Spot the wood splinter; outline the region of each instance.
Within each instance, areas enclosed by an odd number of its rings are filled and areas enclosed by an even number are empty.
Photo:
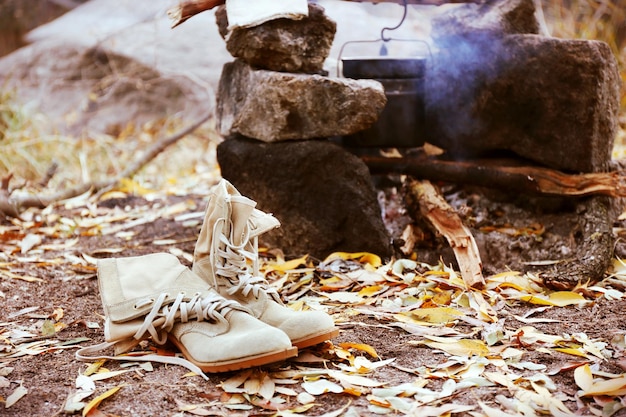
[[[468,288],[482,288],[485,284],[484,278],[482,274],[482,263],[476,243],[471,232],[464,224],[456,212],[428,180],[420,181],[408,177],[406,185],[408,205],[411,210],[417,211],[432,224],[435,229],[445,237],[453,250],[458,263],[461,276]]]

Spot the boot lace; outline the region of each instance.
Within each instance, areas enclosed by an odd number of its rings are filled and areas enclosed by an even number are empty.
[[[228,323],[225,317],[232,310],[243,310],[237,302],[223,298],[217,294],[211,294],[202,298],[200,293],[196,293],[189,301],[183,301],[186,293],[180,292],[173,303],[164,305],[164,303],[169,294],[163,292],[154,302],[150,299],[144,301],[137,304],[138,307],[145,303],[153,303],[152,309],[146,316],[143,324],[138,330],[133,337],[138,340],[143,339],[147,331],[155,342],[159,344],[164,344],[167,339],[167,333],[169,333],[176,322],[187,322],[191,320],[217,322],[227,325]],[[161,318],[165,318],[163,324],[159,326],[159,329],[155,328],[154,323]]]
[[[163,305],[167,296],[166,292],[162,294],[155,300],[147,299],[137,305],[139,306],[154,303],[150,312],[146,317],[143,324],[133,337],[138,341],[142,339],[147,331],[157,344],[164,344],[170,331],[176,322],[186,322],[190,320],[207,321],[227,323],[225,316],[232,310],[245,310],[237,302],[228,300],[217,294],[213,294],[203,297],[198,292],[188,301],[183,301],[185,294],[180,292],[172,305]],[[188,360],[176,356],[172,357],[153,354],[147,354],[123,356],[112,356],[97,354],[103,350],[115,346],[119,342],[106,342],[91,346],[80,348],[75,354],[77,359],[84,361],[90,361],[98,359],[149,361],[182,366],[208,380],[208,378],[200,368]],[[165,319],[158,329],[154,325],[155,321],[160,321],[161,317]]]
[[[276,289],[272,288],[259,272],[258,257],[258,239],[255,235],[250,242],[249,233],[250,227],[246,227],[245,235],[240,245],[235,245],[223,232],[223,222],[232,222],[228,219],[220,219],[215,222],[213,233],[213,249],[211,253],[211,263],[213,270],[214,287],[218,288],[217,276],[228,279],[232,286],[226,291],[231,295],[239,293],[246,297],[251,294],[257,298],[264,292],[278,303],[283,304]],[[248,261],[252,262],[252,272],[249,265]]]

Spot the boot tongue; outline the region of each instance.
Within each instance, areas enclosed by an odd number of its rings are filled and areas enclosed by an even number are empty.
[[[273,215],[269,214],[257,209],[254,209],[250,217],[250,237],[251,239],[262,234],[280,226],[280,222]]]
[[[246,197],[240,196],[235,197],[231,197],[231,205],[232,209],[231,218],[232,223],[231,238],[232,242],[235,246],[239,246],[245,243],[246,240],[249,239],[248,222],[256,204],[254,201]]]

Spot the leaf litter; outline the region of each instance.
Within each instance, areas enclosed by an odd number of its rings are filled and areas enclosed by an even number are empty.
[[[398,259],[385,264],[377,255],[365,253],[337,253],[320,262],[306,256],[286,261],[278,249],[263,251],[262,271],[292,309],[321,309],[331,314],[343,332],[337,340],[304,350],[297,359],[271,366],[211,376],[208,387],[200,378],[176,368],[135,362],[82,364],[73,360],[73,350],[87,339],[100,340],[102,318],[93,266],[97,258],[169,250],[189,263],[201,217],[202,197],[169,195],[129,206],[109,205],[109,199],[92,197],[42,212],[0,228],[2,286],[0,298],[10,301],[0,324],[0,390],[6,413],[46,415],[41,406],[45,391],[63,391],[63,399],[52,401],[53,410],[86,415],[125,415],[129,403],[135,415],[150,415],[150,404],[137,405],[131,400],[138,391],[158,392],[167,402],[168,415],[353,415],[487,416],[594,415],[617,415],[624,409],[623,398],[626,393],[626,373],[614,362],[622,357],[626,344],[624,332],[606,331],[602,337],[566,327],[572,314],[584,321],[586,311],[617,303],[617,311],[625,304],[626,269],[618,259],[604,282],[589,287],[582,285],[572,291],[552,292],[541,286],[539,277],[508,271],[487,278],[483,291],[470,290],[450,266],[425,264],[413,259]],[[75,374],[68,380],[40,379],[41,374],[53,373],[46,362],[62,359]],[[59,284],[71,284],[70,295],[51,294],[45,287],[60,288]],[[112,191],[115,199],[137,198],[124,189]],[[172,390],[158,386],[160,380],[176,389]],[[89,297],[86,309],[76,305]],[[27,381],[28,370],[38,376]],[[86,294],[75,293],[82,286]]]
[[[203,181],[173,184],[171,190],[153,191],[148,184],[128,182],[99,195],[85,195],[42,210],[26,212],[22,219],[0,225],[0,296],[5,306],[0,316],[0,404],[6,415],[50,415],[60,412],[87,415],[191,415],[366,416],[375,415],[464,416],[625,415],[626,375],[626,334],[621,317],[626,303],[626,262],[616,258],[604,281],[592,286],[582,285],[571,291],[551,291],[543,287],[539,277],[510,270],[488,277],[483,290],[468,289],[456,271],[444,264],[428,265],[415,258],[385,262],[373,253],[336,253],[320,261],[310,258],[285,259],[279,249],[263,249],[261,270],[291,308],[324,310],[331,314],[342,332],[336,340],[303,350],[296,359],[270,366],[210,376],[209,382],[175,367],[134,361],[81,363],[74,360],[73,351],[83,343],[102,342],[102,312],[97,288],[95,264],[98,258],[169,251],[189,266],[201,221],[206,185],[215,182],[215,172],[205,171]],[[142,343],[142,349],[173,355],[171,348]]]

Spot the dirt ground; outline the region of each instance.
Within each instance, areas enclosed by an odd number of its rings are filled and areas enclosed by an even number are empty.
[[[205,201],[203,195],[164,195],[141,197],[113,190],[103,195],[89,197],[26,214],[25,219],[0,222],[0,379],[1,416],[49,416],[75,412],[96,416],[271,415],[341,416],[399,415],[439,416],[550,415],[626,415],[624,363],[625,335],[624,317],[626,280],[618,266],[604,282],[553,295],[532,275],[503,271],[490,277],[484,291],[467,290],[451,268],[421,262],[377,260],[374,255],[344,255],[333,260],[302,259],[300,263],[284,264],[278,249],[264,252],[264,270],[290,306],[323,309],[332,315],[341,332],[334,341],[303,350],[296,359],[250,371],[208,375],[208,382],[178,366],[111,361],[96,365],[75,360],[76,348],[103,342],[103,311],[98,291],[95,261],[99,258],[142,255],[157,252],[173,252],[188,266],[200,227]],[[76,402],[77,382],[87,375],[95,383],[91,395]],[[161,355],[174,350],[170,345],[158,348]]]

